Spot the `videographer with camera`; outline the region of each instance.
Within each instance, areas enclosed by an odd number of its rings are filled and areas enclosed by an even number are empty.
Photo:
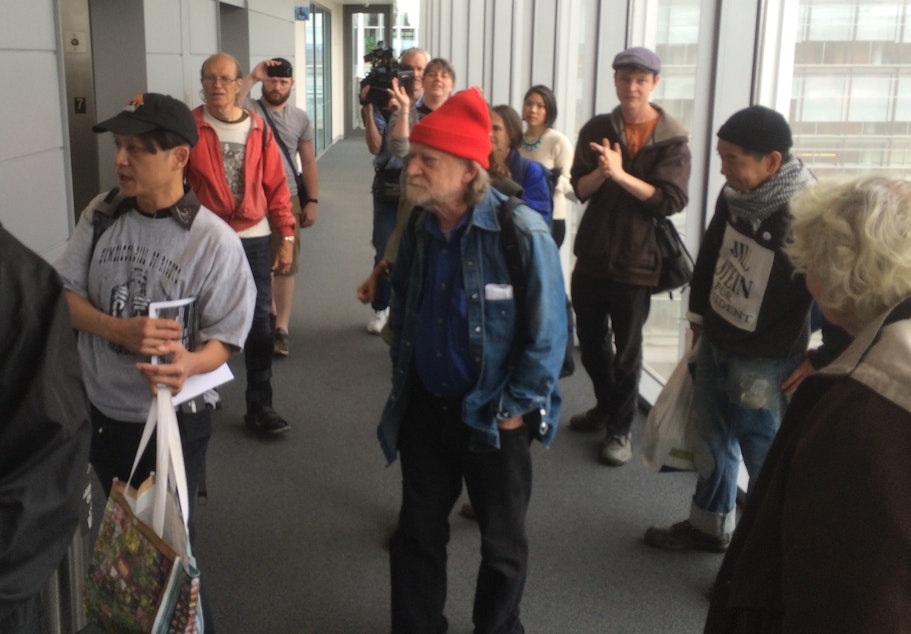
[[[286,357],[289,353],[289,325],[293,302],[294,276],[299,269],[300,229],[313,225],[317,218],[318,172],[313,143],[313,134],[309,118],[305,111],[288,103],[294,83],[292,65],[287,59],[277,57],[259,63],[240,83],[236,100],[237,104],[260,115],[271,128],[281,151],[292,207],[291,211],[298,222],[294,228],[293,255],[290,269],[285,274],[279,271],[273,272],[272,283],[273,309],[275,316],[273,331],[273,355]],[[273,226],[271,241],[273,255],[283,245],[283,238]],[[256,101],[248,96],[256,82],[262,82],[262,97]],[[295,154],[299,155],[300,167],[299,173]]]
[[[452,95],[455,79],[455,72],[447,60],[440,58],[434,58],[427,63],[421,82],[423,94],[414,101],[407,89],[399,83],[398,78],[392,78],[389,105],[391,112],[387,130],[386,145],[392,155],[401,159],[406,157],[410,149],[408,138],[411,128],[426,115],[440,107]],[[396,227],[388,239],[383,257],[379,259],[370,275],[357,289],[358,298],[365,303],[373,300],[381,283],[385,281],[390,271],[398,249],[398,238],[410,208],[402,196],[397,210]],[[401,116],[404,111],[409,116]]]
[[[401,159],[390,152],[388,146],[389,119],[392,113],[389,107],[398,107],[389,94],[393,77],[405,84],[412,100],[419,102],[423,94],[422,77],[430,56],[424,49],[409,48],[401,54],[398,64],[392,60],[391,51],[384,48],[382,41],[379,47],[366,56],[364,60],[372,63],[371,71],[363,81],[360,99],[362,106],[361,112],[365,127],[365,138],[368,149],[374,157],[375,176],[372,184],[373,204],[372,243],[375,249],[374,267],[383,259],[388,239],[395,229],[401,188],[400,181],[403,164]],[[383,278],[378,280],[372,296],[364,301],[370,301],[373,313],[367,324],[367,331],[373,334],[380,334],[388,318],[389,283]]]

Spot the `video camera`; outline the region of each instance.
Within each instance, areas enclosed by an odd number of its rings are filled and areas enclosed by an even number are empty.
[[[414,87],[414,70],[411,65],[401,64],[394,58],[391,49],[386,48],[385,43],[381,41],[375,49],[363,57],[364,61],[372,63],[370,71],[364,79],[361,86],[369,86],[369,90],[366,96],[361,101],[362,105],[370,103],[377,107],[384,109],[388,106],[390,96],[386,89],[392,88],[392,79],[397,77],[399,85],[411,94]]]

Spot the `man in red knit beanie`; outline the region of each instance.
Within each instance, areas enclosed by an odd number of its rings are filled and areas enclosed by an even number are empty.
[[[557,383],[566,343],[564,288],[557,249],[541,216],[521,203],[510,212],[523,267],[520,285],[515,287],[501,245],[499,213],[507,198],[488,186],[487,164],[491,147],[489,107],[478,90],[469,89],[450,98],[411,129],[406,195],[416,209],[403,235],[391,281],[393,290],[390,319],[392,334],[393,386],[377,433],[388,461],[401,457],[402,497],[399,526],[390,546],[393,632],[443,632],[449,626],[443,613],[446,597],[446,548],[449,536],[448,518],[464,480],[481,529],[482,553],[473,614],[474,632],[523,632],[518,610],[526,578],[528,544],[524,525],[531,491],[530,437],[549,444],[554,434],[561,406]]]

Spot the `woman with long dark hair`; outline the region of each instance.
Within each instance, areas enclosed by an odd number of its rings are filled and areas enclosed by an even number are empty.
[[[552,232],[557,244],[561,245],[565,236],[566,196],[571,190],[569,175],[572,164],[573,150],[568,138],[552,127],[557,117],[556,99],[552,90],[545,85],[535,85],[528,90],[523,100],[522,115],[526,128],[518,149],[522,156],[537,162],[554,173],[553,219]]]

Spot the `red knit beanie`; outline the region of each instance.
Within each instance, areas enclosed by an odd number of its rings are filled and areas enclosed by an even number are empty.
[[[476,161],[486,170],[489,165],[491,123],[488,105],[477,88],[469,88],[447,99],[439,108],[428,114],[412,128],[409,138],[411,143],[418,143],[463,158]]]

